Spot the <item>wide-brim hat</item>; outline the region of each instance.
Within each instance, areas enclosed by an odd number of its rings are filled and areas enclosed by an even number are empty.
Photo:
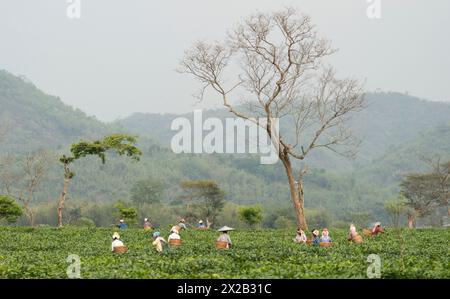
[[[225,226],[221,228],[217,231],[221,232],[230,231],[235,229],[227,226]]]
[[[201,220],[197,223],[203,223],[203,221]]]
[[[120,239],[120,235],[116,232],[115,232],[112,237],[113,239],[117,238],[115,239]]]
[[[319,236],[319,231],[318,230],[314,230],[312,233],[317,236],[318,234]]]
[[[381,222],[376,222],[375,221],[374,226],[381,226]]]

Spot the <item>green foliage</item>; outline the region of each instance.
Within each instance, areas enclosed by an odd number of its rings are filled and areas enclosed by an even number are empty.
[[[209,180],[194,180],[190,181],[185,181],[181,182],[182,194],[178,197],[187,201],[186,212],[188,216],[192,216],[201,219],[208,219],[210,222],[215,223],[215,219],[223,208],[225,203],[224,199],[225,197],[225,192],[219,188],[216,182]]]
[[[142,180],[135,183],[131,189],[130,194],[131,192],[131,200],[137,204],[150,203],[156,203],[160,202],[164,191],[164,185],[159,181],[154,180],[150,179],[151,180]]]
[[[23,214],[22,208],[11,198],[8,196],[4,195],[0,195],[0,220],[4,219],[8,222],[11,223],[16,222],[19,217]]]
[[[282,229],[289,229],[295,226],[292,220],[285,216],[278,216],[275,221],[274,224],[275,228]]]
[[[70,180],[76,173],[81,175],[71,183],[69,202],[93,202],[98,208],[89,209],[84,216],[94,220],[97,225],[108,225],[114,221],[112,201],[117,198],[129,198],[131,186],[137,181],[152,177],[160,179],[166,188],[160,203],[165,204],[174,200],[174,196],[178,191],[180,181],[208,178],[214,180],[227,195],[227,201],[239,205],[262,204],[265,214],[263,223],[265,227],[275,227],[275,222],[279,216],[284,216],[294,222],[284,170],[280,162],[271,166],[259,164],[259,155],[179,155],[172,153],[169,146],[174,132],[170,130],[170,125],[176,114],[139,113],[111,124],[103,123],[79,110],[65,105],[59,98],[45,94],[30,82],[4,71],[0,71],[0,128],[4,123],[14,124],[3,138],[0,147],[0,153],[13,152],[18,155],[42,148],[52,151],[59,158],[61,152],[70,151],[70,145],[80,140],[100,140],[114,146],[120,138],[104,139],[99,137],[119,132],[139,136],[139,148],[145,149],[138,163],[124,159],[112,159],[105,164],[94,163],[97,156],[81,158],[74,163],[65,161],[73,167],[67,176]],[[334,220],[347,221],[349,213],[371,213],[370,221],[387,221],[389,216],[384,206],[385,200],[398,196],[399,174],[429,170],[418,158],[418,154],[432,152],[449,160],[450,132],[450,104],[426,101],[399,93],[377,93],[367,93],[368,107],[350,119],[351,130],[362,140],[356,160],[348,160],[330,153],[319,151],[308,159],[311,170],[304,178],[306,205],[307,210],[327,209]],[[35,222],[55,225],[54,205],[50,210],[48,201],[61,193],[60,166],[56,157],[50,164],[50,171],[33,201],[38,207]],[[204,112],[209,117],[227,118],[231,113],[218,109]],[[171,215],[173,209],[164,207],[161,212],[168,217],[161,217],[161,224]],[[230,211],[225,222],[231,223],[234,211]],[[183,116],[192,119],[192,113]],[[289,132],[289,128],[282,127],[283,131]],[[19,219],[20,224],[27,223]],[[234,221],[239,224],[236,216]]]
[[[405,230],[400,234],[393,230],[374,238],[364,238],[363,244],[349,244],[346,239],[348,231],[330,228],[330,235],[336,244],[327,248],[320,248],[294,243],[295,230],[280,230],[234,231],[229,233],[233,243],[233,248],[229,250],[216,250],[214,244],[219,232],[211,231],[186,231],[182,233],[183,246],[162,254],[158,254],[151,243],[151,234],[140,229],[131,229],[121,232],[122,239],[129,249],[127,254],[115,255],[110,252],[112,229],[99,229],[66,227],[62,229],[42,228],[2,227],[0,231],[0,278],[67,278],[67,258],[70,253],[75,253],[81,257],[81,277],[86,279],[103,278],[153,279],[162,278],[178,279],[197,278],[245,278],[249,279],[278,278],[367,278],[367,257],[371,254],[378,254],[382,260],[381,279],[404,278],[412,279],[423,278],[450,279],[448,263],[450,258],[449,251],[450,230],[441,229]],[[163,231],[163,238],[168,236]]]
[[[80,218],[70,223],[71,226],[82,227],[94,227],[96,226],[95,222],[91,219],[83,217]]]
[[[130,226],[136,226],[138,222],[138,212],[136,207],[130,206],[126,206],[122,201],[118,201],[114,206],[117,210],[117,218],[122,219]]]
[[[313,209],[309,210],[306,210],[306,217],[308,225],[311,229],[316,228],[324,228],[330,226],[331,222],[332,221],[328,211],[324,209]]]
[[[130,157],[135,160],[140,160],[139,156],[143,154],[135,145],[137,141],[135,137],[130,135],[122,134],[114,134],[109,136],[104,137],[103,140],[87,141],[81,141],[71,146],[72,157],[67,157],[64,155],[60,158],[60,162],[64,164],[69,164],[83,157],[90,156],[98,156],[101,160],[104,165],[106,161],[106,151],[113,151],[119,155],[126,155]]]
[[[262,208],[259,206],[255,206],[253,207],[245,207],[241,208],[238,210],[238,214],[241,220],[245,222],[246,224],[250,226],[254,226],[262,222],[263,217],[262,212]]]
[[[423,174],[408,174],[401,183],[401,194],[406,200],[406,205],[413,209],[420,218],[431,214],[440,204],[441,197],[440,180],[439,174],[429,173]]]

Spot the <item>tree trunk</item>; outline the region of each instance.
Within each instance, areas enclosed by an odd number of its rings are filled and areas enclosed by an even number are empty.
[[[303,187],[301,179],[296,183],[293,173],[292,166],[290,161],[289,156],[285,155],[280,157],[282,161],[285,168],[288,179],[289,187],[290,187],[291,199],[293,203],[296,215],[297,221],[297,226],[306,232],[308,230],[304,210],[304,198]]]
[[[25,211],[29,221],[30,226],[33,227],[34,227],[34,213],[32,209],[31,209],[29,205],[33,198],[33,189],[31,188],[29,188],[28,193],[28,200],[26,200],[24,201],[24,205]]]
[[[29,223],[31,227],[34,227],[34,213],[31,208],[30,208],[28,203],[25,203],[24,205],[25,213],[28,219]]]
[[[414,227],[414,217],[412,215],[408,215],[408,227],[411,229],[415,228]]]
[[[58,215],[58,227],[62,227],[63,226],[62,217],[62,211],[64,207],[65,202],[68,190],[68,187],[70,180],[66,178],[64,182],[64,188],[59,200],[58,205],[57,211]]]

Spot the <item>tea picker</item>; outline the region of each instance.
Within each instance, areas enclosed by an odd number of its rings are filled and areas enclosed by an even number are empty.
[[[231,247],[232,246],[232,242],[228,232],[235,229],[232,228],[227,226],[225,226],[217,230],[222,233],[221,234],[216,241],[216,248],[221,249],[227,249]]]
[[[127,252],[128,249],[120,239],[120,235],[116,232],[115,232],[112,237],[113,241],[111,247],[112,252],[117,253],[123,253]]]

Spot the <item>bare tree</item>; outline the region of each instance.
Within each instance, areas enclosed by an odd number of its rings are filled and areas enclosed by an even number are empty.
[[[34,197],[34,193],[45,177],[48,171],[49,159],[48,153],[44,151],[41,151],[34,154],[27,154],[24,159],[22,167],[25,175],[25,191],[23,195],[20,200],[23,204],[26,216],[28,217],[31,226],[34,226],[35,215],[34,210],[29,206]]]
[[[1,159],[0,179],[3,188],[6,193],[23,204],[24,210],[31,226],[34,226],[35,213],[31,205],[35,192],[47,174],[49,162],[48,152],[40,151],[39,152],[26,154],[21,162],[21,166],[19,170],[15,166],[17,162],[16,158],[10,155]]]
[[[363,108],[365,103],[361,88],[357,80],[345,79],[337,79],[333,69],[325,66],[324,59],[335,52],[328,41],[319,37],[309,16],[301,14],[290,7],[282,11],[269,14],[258,13],[247,18],[230,32],[228,40],[223,43],[196,42],[186,53],[180,64],[180,72],[192,75],[201,82],[202,87],[198,96],[202,99],[206,90],[210,89],[219,95],[225,107],[236,116],[251,121],[264,128],[278,152],[278,156],[284,165],[290,189],[290,194],[296,213],[298,226],[307,229],[304,211],[304,196],[302,179],[306,171],[301,168],[296,176],[292,161],[298,160],[302,161],[315,149],[324,148],[343,155],[352,156],[354,147],[358,143],[345,124],[350,114]],[[277,117],[295,130],[294,134],[277,134],[272,122]],[[237,70],[233,83],[230,74]],[[258,121],[261,117],[267,121],[263,123]],[[243,98],[242,105],[237,103]]]

